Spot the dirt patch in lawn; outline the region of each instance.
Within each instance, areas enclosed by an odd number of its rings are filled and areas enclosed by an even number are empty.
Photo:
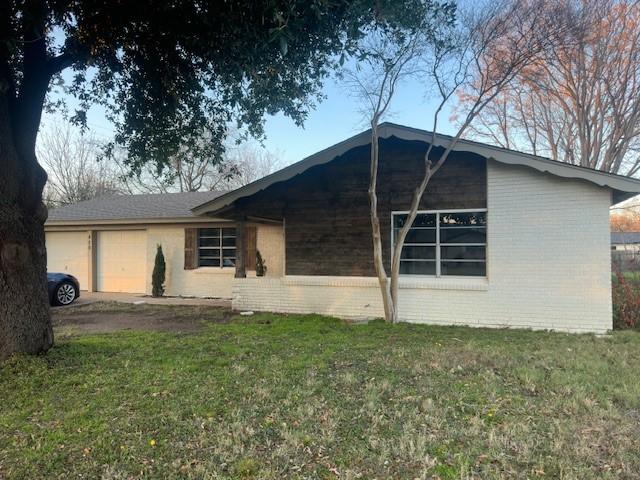
[[[194,333],[202,330],[207,324],[216,323],[227,323],[233,315],[231,311],[222,307],[198,306],[137,305],[112,302],[103,302],[52,309],[52,319],[54,328],[58,334],[103,333],[109,333],[129,330],[134,331],[158,331],[180,333]]]

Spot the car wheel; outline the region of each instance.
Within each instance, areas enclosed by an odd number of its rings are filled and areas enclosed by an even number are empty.
[[[57,287],[54,294],[54,303],[57,305],[61,305],[63,306],[71,304],[77,297],[77,292],[75,287],[72,283],[68,282],[61,282]]]

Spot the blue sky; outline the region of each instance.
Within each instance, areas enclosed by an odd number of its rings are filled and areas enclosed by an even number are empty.
[[[266,138],[264,145],[266,149],[276,154],[284,165],[292,163],[343,140],[368,128],[359,110],[359,102],[337,81],[329,78],[325,84],[324,92],[326,99],[311,111],[303,127],[298,127],[290,119],[280,114],[266,118]],[[418,128],[431,129],[434,106],[434,99],[425,97],[424,88],[416,81],[406,81],[398,91],[386,120]],[[91,133],[98,138],[105,140],[109,138],[113,131],[110,123],[105,118],[101,107],[93,107],[88,113],[88,122]],[[439,132],[448,134],[455,133],[446,113],[440,117]],[[54,117],[46,114],[43,118],[44,129],[48,123],[58,120]],[[68,99],[69,110],[73,111],[74,99]]]
[[[296,127],[290,119],[282,115],[267,118],[266,125],[267,140],[265,144],[267,149],[280,152],[287,163],[292,163],[368,128],[359,111],[359,102],[350,96],[343,86],[330,79],[325,85],[324,92],[327,98],[311,112],[303,128]],[[432,129],[432,118],[434,110],[433,99],[425,98],[423,89],[417,81],[404,83],[395,98],[391,110],[386,120],[428,130]],[[440,119],[439,132],[447,134],[456,133],[448,120],[448,114],[443,114]]]

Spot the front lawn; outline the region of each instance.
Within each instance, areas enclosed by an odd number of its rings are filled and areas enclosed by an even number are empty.
[[[637,478],[640,466],[640,332],[625,331],[606,338],[549,333],[374,323],[355,325],[316,316],[262,315],[228,318],[184,331],[130,331],[102,334],[59,330],[56,347],[45,357],[12,359],[0,367],[0,478],[257,478],[261,479],[304,478],[578,478]],[[183,315],[189,316],[189,307],[181,307]]]

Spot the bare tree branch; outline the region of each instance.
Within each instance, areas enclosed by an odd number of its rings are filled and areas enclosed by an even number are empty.
[[[48,181],[45,187],[45,196],[48,204],[53,207],[77,202],[94,198],[99,196],[120,193],[121,187],[116,170],[109,162],[98,161],[99,144],[94,137],[81,135],[70,125],[60,122],[56,122],[44,128],[40,133],[37,148],[37,154],[48,175]]]
[[[142,169],[139,175],[132,174],[122,160],[126,155],[124,151],[115,156],[114,160],[118,171],[122,190],[130,194],[143,193],[162,193],[200,191],[229,190],[241,187],[273,172],[282,167],[283,163],[278,153],[271,152],[256,144],[244,142],[240,144],[231,144],[227,146],[224,158],[218,161],[213,161],[209,158],[187,150],[171,159],[172,168],[159,173],[152,167],[148,166]]]
[[[548,156],[556,160],[618,174],[637,175],[640,169],[640,158],[637,154],[637,147],[640,143],[640,3],[636,1],[596,0],[577,2],[564,1],[545,4],[545,16],[553,15],[571,27],[555,33],[560,41],[554,42],[534,64],[521,70],[515,78],[513,89],[520,93],[522,102],[510,102],[509,92],[502,92],[503,100],[510,106],[507,110],[485,109],[477,129],[472,130],[473,135],[497,143],[494,138],[499,130],[516,149]]]
[[[562,27],[548,18],[544,9],[545,0],[505,0],[461,13],[459,23],[440,32],[441,38],[434,38],[433,33],[418,32],[406,42],[400,45],[375,37],[371,41],[366,71],[358,70],[350,74],[352,91],[363,101],[371,129],[371,161],[369,195],[375,267],[381,289],[386,320],[393,322],[398,320],[398,296],[401,255],[406,237],[416,217],[420,203],[432,178],[444,164],[462,136],[485,108],[492,104],[502,92],[507,91],[514,79],[526,68],[535,62],[552,44],[558,36],[555,30]],[[389,277],[383,264],[380,225],[377,209],[377,190],[379,159],[378,125],[388,110],[399,83],[408,76],[416,76],[435,86],[439,102],[433,114],[432,135],[424,157],[424,171],[421,180],[414,190],[407,218],[397,234],[391,258],[391,269]],[[453,97],[462,97],[466,110],[457,133],[448,143],[441,154],[435,156],[439,115]]]

